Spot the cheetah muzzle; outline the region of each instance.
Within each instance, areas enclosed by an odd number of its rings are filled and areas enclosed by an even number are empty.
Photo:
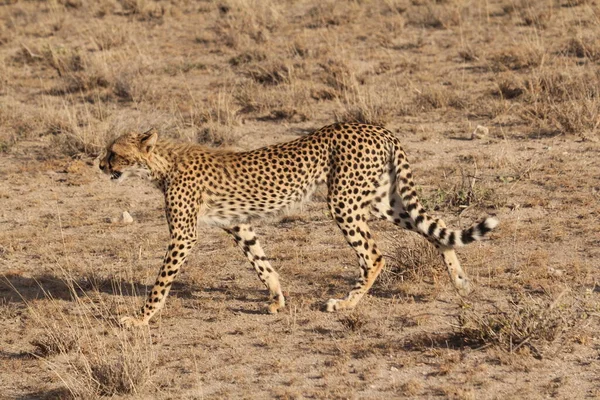
[[[465,230],[450,230],[442,220],[430,217],[419,201],[408,161],[399,141],[391,132],[382,127],[362,124],[336,124],[321,128],[313,133],[293,141],[244,152],[220,151],[193,144],[178,144],[159,140],[156,131],[125,134],[110,144],[99,167],[114,180],[120,181],[129,176],[149,176],[164,193],[166,215],[171,238],[158,276],[139,317],[126,317],[121,321],[130,326],[145,325],[163,305],[173,282],[198,239],[197,230],[198,221],[219,226],[231,235],[254,268],[260,280],[269,290],[268,313],[275,313],[286,305],[278,275],[269,262],[249,222],[253,219],[273,215],[310,196],[318,184],[325,183],[328,190],[327,202],[330,213],[359,259],[360,275],[355,285],[344,299],[330,299],[326,304],[327,312],[354,308],[372,285],[384,266],[384,260],[367,225],[370,216],[388,220],[398,226],[419,233],[437,248],[446,266],[451,279],[459,294],[466,295],[470,290],[470,283],[457,258],[454,249],[482,238],[498,224],[497,219],[489,217]]]

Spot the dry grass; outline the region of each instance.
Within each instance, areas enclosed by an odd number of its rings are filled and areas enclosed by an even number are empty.
[[[594,345],[598,342],[598,279],[594,273],[600,245],[595,230],[598,218],[597,143],[600,133],[598,3],[586,0],[534,0],[469,3],[451,0],[309,1],[58,0],[50,2],[4,1],[0,40],[0,272],[16,282],[24,300],[0,281],[0,360],[10,385],[0,386],[3,395],[16,398],[142,398],[170,396],[180,398],[341,398],[446,397],[453,398],[520,397],[597,397]],[[248,149],[289,139],[337,120],[384,124],[400,137],[412,163],[423,203],[450,226],[462,226],[491,212],[502,222],[488,242],[474,244],[456,252],[477,289],[472,297],[461,301],[452,289],[437,253],[424,239],[377,221],[372,224],[389,265],[356,311],[332,317],[320,311],[326,299],[345,295],[357,275],[354,256],[325,211],[325,195],[313,196],[316,204],[303,206],[302,220],[258,227],[265,250],[280,273],[289,307],[277,316],[259,315],[265,294],[231,240],[215,230],[200,227],[201,240],[173,290],[165,310],[147,332],[124,332],[115,322],[116,316],[138,309],[144,298],[123,293],[125,286],[144,292],[162,259],[167,232],[159,194],[136,182],[110,187],[90,165],[108,141],[120,133],[157,127],[163,138]],[[479,124],[490,129],[486,138],[465,141]],[[109,223],[127,209],[134,218],[132,225]],[[55,283],[62,289],[55,291],[43,292]],[[561,347],[569,357],[556,357]],[[56,265],[70,265],[67,274]]]
[[[555,71],[541,70],[539,74],[534,75],[526,84],[526,102],[530,105],[524,109],[524,117],[535,123],[543,129],[554,130],[559,132],[589,135],[597,131],[600,124],[600,105],[598,89],[600,82],[600,75],[596,73],[590,73],[583,71],[579,74],[567,74]]]
[[[493,345],[511,353],[517,351],[525,346],[536,356],[541,357],[543,352],[548,346],[566,335],[575,335],[573,331],[589,316],[591,308],[577,298],[569,298],[568,289],[566,289],[554,299],[548,296],[535,298],[527,295],[518,296],[505,307],[491,310],[471,305],[464,308],[458,319],[458,328],[463,341],[467,344],[473,346]]]

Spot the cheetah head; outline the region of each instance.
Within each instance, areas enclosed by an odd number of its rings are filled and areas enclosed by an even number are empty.
[[[153,130],[141,134],[137,133],[128,133],[121,136],[116,139],[107,147],[105,156],[101,160],[98,167],[105,173],[110,175],[111,180],[115,180],[119,182],[130,176],[136,176],[147,177],[150,173],[147,163],[148,159],[156,144],[159,135]]]

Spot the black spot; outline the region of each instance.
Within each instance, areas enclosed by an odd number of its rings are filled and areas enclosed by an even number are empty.
[[[440,231],[439,235],[439,239],[442,240],[444,240],[447,234],[448,230],[446,228],[442,228]]]
[[[247,246],[250,247],[256,245],[256,238],[254,238],[250,240],[247,240],[243,243]]]
[[[424,217],[423,215],[420,215],[416,217],[415,222],[417,226],[423,222],[425,218]]]
[[[474,240],[473,236],[473,232],[472,228],[464,230],[461,233],[461,240],[463,244],[467,244],[473,242]]]
[[[437,223],[433,222],[429,227],[428,231],[428,235],[432,237],[437,227]],[[421,217],[420,215],[419,217]]]
[[[477,225],[477,228],[482,236],[491,231],[491,230],[487,225],[485,220],[484,220]]]
[[[456,232],[452,231],[449,236],[448,241],[448,245],[450,246],[454,246],[455,244],[455,233]]]

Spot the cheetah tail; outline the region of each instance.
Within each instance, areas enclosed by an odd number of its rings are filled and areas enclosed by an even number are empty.
[[[401,148],[397,146],[393,168],[394,167],[396,171],[396,181],[398,193],[401,199],[404,208],[414,223],[417,231],[443,246],[452,247],[460,247],[475,241],[480,240],[498,225],[499,221],[495,218],[489,217],[464,230],[455,230],[446,228],[444,223],[440,220],[436,220],[430,217],[419,201],[410,169],[406,156]]]

